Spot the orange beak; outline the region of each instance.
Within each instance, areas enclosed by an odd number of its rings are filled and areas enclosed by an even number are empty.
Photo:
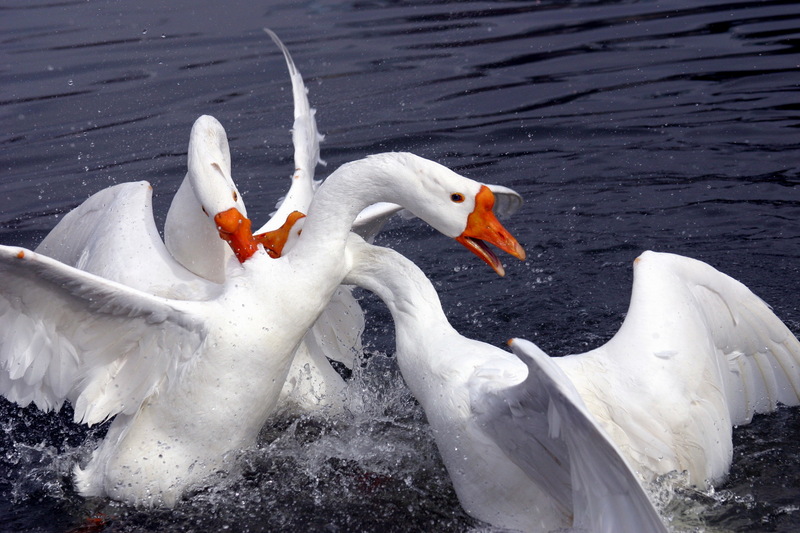
[[[288,215],[287,219],[281,227],[275,230],[259,234],[253,236],[257,243],[262,244],[269,255],[273,258],[277,258],[281,256],[284,247],[288,239],[292,229],[297,221],[306,216],[297,210]]]
[[[251,225],[251,221],[245,217],[234,207],[225,211],[218,213],[214,218],[220,237],[228,243],[231,247],[238,260],[242,263],[253,255],[257,250],[258,243],[252,234]]]
[[[526,255],[524,250],[514,237],[502,226],[492,210],[494,203],[494,196],[490,189],[484,185],[476,196],[474,209],[468,218],[466,230],[455,239],[492,267],[500,276],[504,276],[505,272],[500,260],[487,246],[486,242],[492,244],[500,249],[521,260],[525,259]]]

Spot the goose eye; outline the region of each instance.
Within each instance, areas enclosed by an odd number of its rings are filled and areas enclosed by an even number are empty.
[[[201,208],[203,212],[206,216],[209,216],[208,212],[206,211],[205,207],[201,206]]]
[[[464,195],[461,193],[452,193],[450,197],[452,201],[456,203],[460,203],[464,201],[465,199]]]
[[[236,191],[234,191],[233,190],[232,195],[234,202],[237,202],[238,200],[238,196]]]

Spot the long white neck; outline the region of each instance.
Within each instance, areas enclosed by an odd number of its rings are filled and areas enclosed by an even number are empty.
[[[466,220],[465,216],[462,227],[442,227],[431,213],[436,211],[445,212],[448,206],[438,206],[430,202],[436,201],[426,190],[420,175],[432,169],[439,171],[445,167],[408,153],[385,153],[375,155],[343,165],[328,177],[317,191],[307,213],[302,232],[296,244],[286,255],[304,257],[314,257],[332,250],[343,251],[354,220],[363,209],[378,202],[393,202],[401,205],[448,236],[455,237],[463,231]],[[433,173],[427,172],[429,181]]]
[[[451,364],[449,358],[459,351],[456,346],[469,341],[460,335],[450,324],[443,310],[436,290],[425,274],[410,260],[393,250],[368,244],[354,235],[348,243],[348,252],[352,259],[351,269],[344,279],[344,284],[354,284],[371,291],[383,300],[391,312],[395,325],[397,349],[397,360],[406,382],[416,397],[425,405],[429,387],[437,387],[432,377],[441,373],[436,369],[447,369]]]
[[[217,283],[223,283],[226,277],[226,265],[233,254],[228,244],[220,238],[213,220],[205,213],[201,204],[195,194],[188,175],[186,176],[173,199],[165,221],[164,232],[165,245],[173,257],[186,268],[199,276]]]
[[[343,283],[354,284],[371,291],[381,298],[390,310],[399,329],[436,329],[441,327],[452,328],[442,308],[439,297],[431,282],[416,264],[401,254],[389,248],[371,245],[361,241],[354,245],[358,237],[353,236],[348,244],[348,250],[352,255],[352,266]]]

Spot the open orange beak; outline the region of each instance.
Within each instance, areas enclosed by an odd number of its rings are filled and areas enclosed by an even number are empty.
[[[252,234],[251,225],[251,221],[245,217],[235,208],[231,208],[217,214],[214,218],[220,237],[228,243],[231,247],[238,260],[242,263],[253,255],[257,250],[258,243]]]
[[[275,230],[255,235],[254,236],[256,242],[262,244],[269,255],[273,258],[277,258],[281,256],[284,247],[288,239],[292,229],[297,221],[306,215],[298,211],[294,211],[288,215],[287,219],[281,227]]]
[[[526,255],[524,250],[514,237],[505,229],[496,217],[492,209],[494,205],[494,196],[490,189],[484,185],[476,196],[474,211],[468,216],[467,225],[464,232],[455,239],[475,254],[495,270],[500,276],[504,276],[505,272],[500,260],[489,248],[486,243],[492,244],[500,249],[521,260],[525,259]]]

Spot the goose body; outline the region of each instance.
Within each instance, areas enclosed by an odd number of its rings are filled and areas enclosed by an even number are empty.
[[[14,247],[0,247],[0,392],[23,406],[32,402],[42,409],[58,409],[65,399],[74,404],[76,421],[94,424],[116,415],[107,435],[86,465],[76,470],[76,485],[83,495],[106,496],[135,504],[169,505],[211,473],[227,470],[237,451],[252,444],[265,420],[274,411],[295,352],[305,334],[325,307],[347,271],[345,245],[353,220],[364,207],[383,200],[401,204],[445,234],[458,239],[487,262],[500,264],[480,238],[523,258],[525,253],[491,214],[493,196],[487,188],[433,162],[408,154],[389,153],[370,157],[341,166],[316,192],[301,234],[293,248],[277,259],[272,258],[260,247],[237,257],[243,262],[228,271],[218,293],[206,299],[182,300],[164,298],[88,273],[30,251]],[[195,191],[206,212],[213,215],[221,234],[237,251],[252,234],[242,231],[244,217],[236,210],[233,195],[200,188]]]
[[[532,371],[512,353],[460,335],[448,322],[432,284],[414,263],[392,250],[370,245],[353,236],[347,247],[352,256],[352,266],[345,280],[374,292],[387,304],[395,321],[398,365],[406,383],[425,411],[440,452],[462,506],[469,514],[495,526],[523,531],[541,532],[574,526],[596,532],[666,531],[635,475],[611,440],[594,420],[569,382],[559,382],[560,374],[557,367],[544,373]]]
[[[595,531],[659,531],[664,529],[640,484],[672,471],[685,472],[690,483],[701,486],[723,479],[731,464],[731,425],[748,423],[753,414],[773,410],[777,404],[797,405],[800,392],[800,342],[763,302],[740,283],[701,262],[677,255],[646,252],[637,259],[630,309],[617,335],[604,346],[583,354],[551,358],[529,342],[519,338],[509,342],[519,358],[502,350],[461,336],[448,323],[433,287],[420,270],[399,254],[352,239],[353,266],[346,280],[375,292],[387,303],[396,324],[398,364],[406,383],[423,406],[462,505],[472,515],[497,526],[528,531],[546,531],[562,527],[577,527]]]

